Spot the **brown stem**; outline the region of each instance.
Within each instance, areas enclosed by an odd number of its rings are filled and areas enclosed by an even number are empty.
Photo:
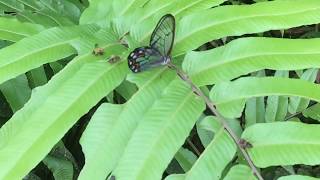
[[[189,84],[194,92],[198,95],[203,98],[205,102],[208,107],[212,112],[212,113],[216,115],[217,119],[218,119],[225,129],[230,135],[234,141],[237,145],[244,157],[251,169],[253,173],[259,180],[263,180],[263,178],[258,170],[255,166],[253,162],[247,152],[241,145],[239,142],[240,139],[237,136],[227,123],[223,116],[218,112],[214,106],[213,102],[205,95],[203,93],[191,80],[187,75],[186,73],[185,73],[170,62],[168,65],[168,67],[174,69],[179,77],[184,81]]]

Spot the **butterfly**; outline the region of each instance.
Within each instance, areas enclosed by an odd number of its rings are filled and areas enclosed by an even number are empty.
[[[156,67],[160,65],[164,65],[168,64],[171,60],[170,54],[173,46],[175,33],[175,20],[174,16],[170,14],[166,14],[160,19],[151,35],[150,41],[148,46],[139,47],[133,50],[128,56],[128,66],[132,72],[137,73],[145,70],[151,68]]]

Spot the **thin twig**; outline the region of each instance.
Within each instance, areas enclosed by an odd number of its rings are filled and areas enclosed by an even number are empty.
[[[198,95],[203,98],[206,104],[213,114],[215,114],[217,118],[226,130],[230,135],[242,153],[244,157],[251,169],[253,173],[259,180],[263,180],[263,178],[258,170],[253,163],[253,162],[245,149],[240,145],[239,140],[240,140],[227,123],[223,116],[218,112],[214,106],[213,102],[205,95],[203,93],[191,80],[188,76],[188,75],[171,63],[169,63],[168,66],[176,71],[177,75],[184,81],[189,84],[194,92]]]

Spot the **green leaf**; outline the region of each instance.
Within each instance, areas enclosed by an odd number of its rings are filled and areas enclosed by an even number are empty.
[[[111,133],[117,122],[116,121],[119,117],[124,107],[123,105],[116,105],[104,103],[99,107],[91,119],[86,129],[81,136],[80,143],[82,147],[85,157],[85,165],[80,174],[79,179],[83,178],[86,174],[90,175],[96,179],[105,179],[99,172],[102,170],[97,169],[97,174],[92,170],[98,167],[90,167],[90,165],[97,163],[101,163],[105,161],[108,161],[110,154],[106,154],[102,153],[101,149],[107,141]]]
[[[162,97],[157,100],[141,120],[126,147],[125,151],[113,173],[117,177],[126,179],[130,178],[135,179],[161,179],[163,171],[164,171],[176,153],[184,143],[195,123],[204,109],[204,104],[202,100],[196,96],[188,85],[176,76],[177,78],[167,85],[167,87],[161,91],[163,91]]]
[[[123,62],[111,64],[103,60],[98,59],[90,53],[84,56],[79,57],[70,63],[44,86],[37,88],[33,93],[28,103],[11,118],[0,130],[0,167],[0,179],[20,179],[28,173],[50,150],[64,135],[73,124],[82,116],[104,96],[122,82],[127,72],[127,65]],[[120,45],[109,47],[107,53],[118,52],[123,49]]]
[[[318,103],[302,111],[303,116],[307,117],[320,121],[320,104]]]
[[[113,1],[111,0],[96,0],[91,2],[88,8],[81,14],[80,20],[80,24],[86,24],[95,23],[99,24],[103,26],[107,26],[109,21],[113,15],[112,5]]]
[[[44,27],[40,25],[37,24],[25,23],[20,22],[15,19],[11,19],[3,17],[0,17],[0,39],[4,40],[8,40],[14,42],[16,42],[26,37],[28,37],[38,33],[44,30]]]
[[[113,1],[112,6],[113,4],[113,9],[115,13],[116,16],[121,16],[127,14],[129,14],[137,9],[141,8],[144,4],[148,2],[150,0],[116,0],[118,1]]]
[[[265,117],[265,109],[264,98],[263,96],[261,97],[254,98],[250,98],[246,101],[245,118],[245,122],[246,127],[248,127],[256,123],[260,123],[265,122],[264,115]]]
[[[263,96],[261,97],[251,98],[246,101],[245,118],[245,126],[247,127],[251,125],[256,123],[260,123],[265,122],[265,118],[264,120],[265,114],[265,105],[264,98]],[[266,76],[265,75],[265,71],[263,70],[262,70],[255,73],[252,73],[251,76],[262,77]]]
[[[28,81],[25,75],[23,74],[19,76],[4,83],[0,85],[0,89],[3,94],[6,98],[7,102],[9,103],[13,112],[15,112],[23,107],[24,105],[29,99],[31,95],[31,90],[28,84]]]
[[[300,112],[308,107],[310,100],[297,97],[290,97],[289,102],[288,110],[291,114],[295,114],[296,112]],[[312,82],[314,82],[316,79],[318,71],[318,69],[311,69],[307,70],[302,74],[301,79],[306,80]]]
[[[123,97],[127,100],[128,100],[136,93],[137,89],[137,87],[133,84],[127,81],[124,81],[120,86],[116,88],[116,91]]]
[[[17,2],[17,0],[0,0],[0,4],[2,4],[13,9],[14,10],[20,12],[18,11],[23,11],[24,7],[23,4]]]
[[[282,121],[284,120],[288,110],[288,97],[280,96],[270,96],[267,98],[267,102],[265,118],[266,122]],[[287,71],[276,71],[275,76],[278,77],[289,77],[289,72]]]
[[[117,17],[114,22],[118,33],[121,35],[123,35],[129,31],[130,31],[130,36],[132,36],[134,40],[138,41],[139,42],[149,42],[149,38],[152,32],[160,18],[165,14],[170,13],[172,13],[171,8],[176,4],[177,0],[164,0],[160,1],[149,1],[142,7],[144,8],[139,8],[132,13]]]
[[[315,165],[320,163],[320,154],[319,149],[320,145],[319,141],[320,135],[320,125],[305,124],[297,122],[278,122],[276,123],[272,123],[256,124],[246,129],[245,130],[242,135],[242,138],[249,142],[253,147],[248,149],[247,150],[249,154],[255,165],[262,168],[272,166],[278,166],[293,165],[298,164]]]
[[[234,166],[233,166],[229,171],[226,176],[223,180],[256,180],[256,178],[253,174],[251,169],[247,166],[245,165],[239,164]]]
[[[18,16],[26,17],[26,21],[35,22],[37,22],[37,19],[40,17],[45,20],[54,22],[54,26],[71,25],[77,24],[80,15],[80,11],[78,7],[74,4],[68,1],[62,0],[56,0],[52,1],[44,0],[37,1],[23,0],[17,0],[19,1],[21,5],[25,7],[23,11],[18,13]],[[29,16],[33,14],[34,16]]]
[[[197,12],[201,12],[202,10],[209,9],[222,3],[226,1],[227,0],[196,0],[198,1],[190,0],[180,0],[173,4],[173,7],[174,5],[172,12],[173,10],[176,19],[179,19],[190,14]]]
[[[319,55],[320,47],[320,39],[293,39],[259,38],[242,38],[233,41],[224,46],[207,51],[193,52],[188,53],[185,58],[183,64],[183,69],[188,73],[195,84],[202,86],[233,79],[242,75],[248,74],[248,73],[263,69],[290,70],[320,67]],[[281,1],[272,1],[275,2],[283,2]]]
[[[203,146],[206,147],[209,145],[214,136],[214,132],[215,133],[219,130],[221,126],[220,124],[215,117],[207,116],[203,117],[201,117],[198,121],[196,125],[197,131],[197,135],[198,135]]]
[[[181,147],[177,153],[176,152],[175,158],[178,162],[182,168],[185,172],[191,169],[192,165],[196,162],[197,158],[198,157],[189,150],[182,147],[182,149]]]
[[[121,158],[128,143],[139,122],[141,121],[154,102],[158,99],[175,76],[174,72],[164,69],[155,69],[137,74],[129,74],[128,79],[132,82],[138,84],[139,90],[134,94],[130,100],[125,103],[122,111],[117,119],[116,119],[112,129],[108,136],[105,140],[95,146],[95,159],[85,164],[79,176],[79,179],[87,179],[91,178],[98,179],[105,179],[109,173],[113,170]]]
[[[222,126],[217,117],[213,116],[207,116],[199,121],[198,120],[197,127],[197,131],[201,141],[204,146],[207,147],[213,138],[213,135],[219,131]],[[240,136],[242,132],[242,128],[240,124],[239,120],[235,119],[227,119],[227,122],[229,125],[233,130],[237,136]]]
[[[210,144],[201,155],[192,168],[186,173],[184,178],[178,178],[181,179],[189,179],[191,180],[196,179],[221,179],[222,173],[225,168],[228,164],[233,158],[236,152],[236,146],[234,142],[227,132],[222,127],[216,134],[214,138]],[[170,177],[166,179],[171,179]]]
[[[30,83],[30,85],[32,88],[40,86],[46,84],[48,80],[47,79],[46,73],[44,67],[42,66],[37,68],[36,68],[27,73],[27,76]]]
[[[219,106],[225,107],[232,106],[235,101],[244,101],[249,98],[254,97],[274,95],[284,95],[297,96],[306,98],[320,102],[320,87],[317,85],[303,80],[297,79],[293,79],[274,77],[259,78],[253,77],[249,77],[247,78],[241,78],[235,81],[231,82],[226,82],[218,84],[211,90],[210,95],[211,100],[216,104],[219,110]],[[231,115],[233,114],[232,118],[240,114],[232,112]],[[284,83],[287,86],[283,86]]]
[[[52,62],[71,55],[76,53],[75,49],[70,45],[71,42],[78,40],[82,36],[89,36],[89,34],[94,33],[98,30],[96,26],[85,26],[79,27],[73,26],[75,27],[61,28],[53,28],[42,32],[38,34],[24,39],[10,46],[4,48],[0,50],[0,84],[5,81],[25,72],[32,69],[36,68],[45,63]]]
[[[186,176],[185,174],[172,174],[168,176],[164,179],[167,180],[184,180]]]
[[[73,178],[73,167],[71,162],[66,160],[57,158],[50,155],[43,159],[44,164],[50,169],[53,174],[55,180],[72,180]]]
[[[288,176],[283,176],[277,179],[280,180],[318,180],[318,178],[310,177],[311,176],[297,175],[292,175]]]
[[[317,0],[307,0],[307,4],[305,0],[296,0],[294,1],[273,1],[248,5],[240,5],[224,6],[213,8],[190,15],[183,18],[178,22],[177,27],[175,48],[173,50],[173,55],[181,55],[188,51],[198,48],[201,45],[214,39],[218,39],[227,36],[238,36],[244,34],[262,32],[275,29],[287,29],[293,27],[318,23],[320,20],[319,12],[320,8],[320,2]]]

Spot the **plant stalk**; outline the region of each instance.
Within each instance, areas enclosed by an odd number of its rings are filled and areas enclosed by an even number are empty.
[[[203,98],[207,106],[217,118],[223,126],[225,130],[229,133],[232,138],[237,145],[244,157],[251,169],[253,173],[259,180],[263,180],[263,178],[251,159],[244,147],[243,148],[241,144],[240,146],[240,140],[234,132],[227,123],[227,122],[223,116],[218,112],[213,103],[207,96],[203,94],[203,93],[191,80],[186,73],[185,73],[170,62],[169,61],[168,67],[175,70],[178,76],[184,81],[191,86],[192,90],[198,95],[202,98]]]

